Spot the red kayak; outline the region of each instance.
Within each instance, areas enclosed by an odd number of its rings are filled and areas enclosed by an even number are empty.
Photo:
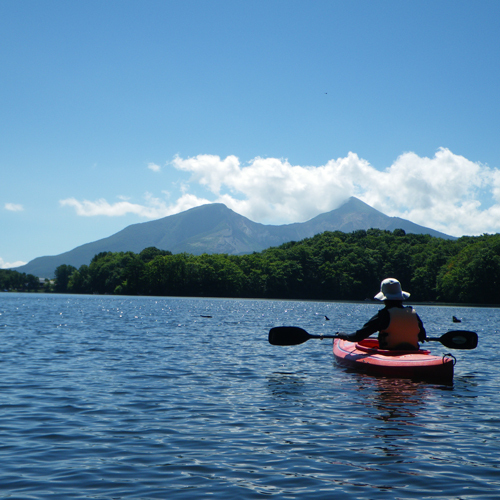
[[[336,360],[339,364],[373,375],[429,381],[448,385],[452,384],[455,359],[449,353],[442,356],[432,355],[429,350],[408,351],[379,349],[378,339],[368,338],[357,343],[339,339],[335,339],[333,345],[333,353]]]

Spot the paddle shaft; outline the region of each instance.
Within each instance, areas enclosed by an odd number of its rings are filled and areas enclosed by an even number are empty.
[[[289,326],[271,328],[269,332],[269,342],[273,345],[289,346],[290,345],[298,345],[305,342],[310,339],[340,338],[338,334],[334,335],[312,335],[300,327]],[[467,331],[458,331],[450,331],[437,338],[427,338],[426,341],[435,341],[439,342],[445,346],[450,348],[461,349],[474,349],[477,345],[478,341],[478,337],[475,332]]]

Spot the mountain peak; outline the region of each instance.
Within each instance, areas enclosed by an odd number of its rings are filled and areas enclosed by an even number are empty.
[[[336,210],[344,209],[342,210],[346,211],[374,211],[378,212],[378,211],[358,198],[351,196]]]
[[[88,265],[93,257],[100,252],[109,251],[113,252],[128,251],[139,253],[145,248],[152,247],[177,253],[185,252],[197,255],[204,253],[213,253],[242,254],[256,252],[291,241],[298,241],[325,231],[337,231],[350,232],[361,229],[379,228],[392,231],[399,228],[404,229],[407,233],[428,234],[438,237],[450,239],[452,237],[399,218],[388,217],[355,197],[351,197],[340,207],[327,213],[321,214],[306,222],[275,226],[256,223],[238,214],[223,204],[215,203],[199,206],[161,219],[135,224],[127,227],[112,236],[80,246],[70,251],[54,256],[39,257],[15,270],[47,278],[53,277],[56,268],[64,263],[78,268],[84,264]]]

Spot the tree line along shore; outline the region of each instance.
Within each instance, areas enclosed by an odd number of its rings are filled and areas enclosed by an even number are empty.
[[[378,290],[380,282],[384,277],[396,277],[411,294],[411,300],[417,302],[440,302],[494,305],[500,304],[500,234],[466,237],[450,240],[420,234],[407,234],[401,229],[391,231],[371,229],[344,233],[339,231],[322,233],[298,242],[291,242],[259,252],[243,255],[213,254],[196,255],[185,253],[176,254],[150,247],[137,254],[132,252],[103,252],[95,255],[89,265],[83,265],[78,268],[65,264],[56,268],[54,281],[47,281],[41,285],[37,277],[9,270],[0,270],[0,290],[41,291],[61,293],[252,298],[320,300],[370,300]]]

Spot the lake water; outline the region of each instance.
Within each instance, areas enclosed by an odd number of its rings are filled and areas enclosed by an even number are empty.
[[[267,343],[268,329],[280,325],[297,325],[314,334],[356,330],[381,306],[371,304],[170,298],[9,294],[0,294],[0,498],[25,499],[257,499],[261,498],[298,499],[500,499],[500,364],[489,348],[495,344],[500,320],[500,309],[417,306],[430,337],[461,328],[479,333],[479,348],[469,351],[453,350],[457,360],[453,387],[363,376],[335,365],[330,340],[311,340],[299,346],[279,347]],[[436,342],[425,345],[438,354],[451,351]],[[452,324],[453,314],[463,319],[462,324]]]

